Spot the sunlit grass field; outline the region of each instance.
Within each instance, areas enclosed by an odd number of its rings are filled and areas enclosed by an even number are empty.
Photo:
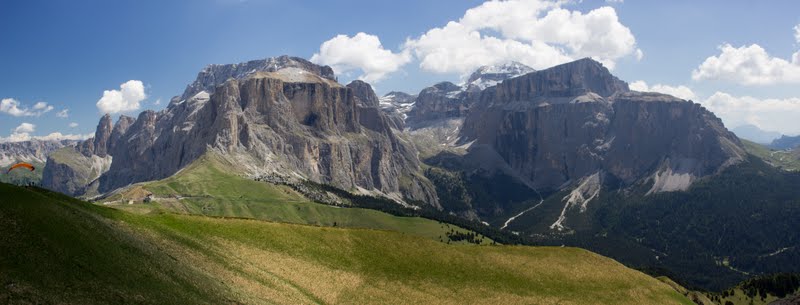
[[[396,304],[400,303],[451,304],[691,304],[666,284],[607,258],[577,248],[504,246],[451,245],[411,234],[383,230],[328,227],[177,214],[155,211],[136,213],[94,205],[39,189],[28,189],[2,184],[0,192],[0,303],[120,304],[288,304]]]

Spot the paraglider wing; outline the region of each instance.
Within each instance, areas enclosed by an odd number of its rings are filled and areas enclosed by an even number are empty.
[[[35,169],[36,168],[32,165],[28,163],[18,163],[13,165],[8,169],[7,174],[11,172],[13,170],[17,168],[26,168],[30,170],[30,171],[34,171]]]

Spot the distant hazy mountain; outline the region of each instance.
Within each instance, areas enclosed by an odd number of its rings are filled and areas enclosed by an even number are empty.
[[[782,136],[779,132],[771,131],[765,131],[754,125],[748,124],[735,127],[732,130],[738,137],[762,144],[769,144],[774,140]]]
[[[800,136],[788,136],[784,135],[779,138],[772,141],[769,145],[770,148],[782,150],[800,148]]]
[[[66,146],[74,146],[79,141],[71,140],[54,141],[34,140],[29,141],[0,143],[0,182],[6,182],[18,184],[39,183],[42,177],[42,174],[46,160],[51,153]],[[6,171],[8,167],[19,162],[24,162],[31,163],[36,168],[33,172],[17,170],[13,173],[7,174]]]
[[[14,142],[0,143],[0,166],[5,167],[17,162],[27,162],[44,163],[49,154],[54,151],[65,146],[75,145],[78,141],[70,140],[56,141],[30,140],[32,141]]]

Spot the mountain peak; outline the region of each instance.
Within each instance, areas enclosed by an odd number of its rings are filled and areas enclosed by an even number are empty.
[[[628,84],[615,76],[601,63],[590,58],[584,58],[576,61],[566,63],[532,73],[503,82],[498,88],[500,94],[511,100],[536,100],[541,97],[556,98],[564,98],[562,102],[570,102],[570,98],[580,96],[592,92],[597,94],[601,97],[608,97],[618,92],[629,92]],[[532,87],[533,90],[517,90],[521,88]],[[550,99],[549,104],[558,101]]]
[[[516,61],[512,61],[504,63],[493,65],[485,65],[478,68],[472,75],[491,74],[507,74],[511,73],[515,74],[520,75],[536,71],[534,69],[526,65]],[[469,78],[472,79],[472,76]]]
[[[496,65],[490,65],[482,66],[472,73],[464,86],[469,91],[479,91],[495,85],[503,80],[519,76],[533,72],[537,70],[516,61],[512,61],[507,63]]]
[[[235,64],[212,64],[205,67],[199,72],[195,81],[188,86],[178,101],[187,99],[202,91],[213,93],[216,87],[231,78],[236,79],[243,79],[261,72],[276,72],[283,69],[290,68],[295,68],[307,72],[309,72],[322,78],[334,81],[336,80],[333,70],[328,66],[321,66],[299,57],[294,57],[286,55],[281,56],[243,62]]]
[[[345,86],[351,89],[357,99],[357,102],[364,106],[373,107],[379,106],[379,99],[375,93],[371,85],[361,80],[354,80]]]
[[[399,91],[390,91],[381,98],[383,98],[392,96],[405,97],[409,97],[414,96],[405,92]]]
[[[584,58],[551,67],[541,71],[556,70],[562,70],[583,71],[587,71],[591,70],[606,74],[611,75],[610,71],[600,62],[593,59],[589,57]]]

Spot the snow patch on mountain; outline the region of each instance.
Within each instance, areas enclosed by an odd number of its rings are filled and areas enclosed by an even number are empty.
[[[379,98],[379,104],[381,109],[385,112],[390,114],[393,113],[399,114],[404,121],[407,117],[408,112],[412,109],[416,101],[416,96],[412,95],[402,92],[392,91],[383,96]]]
[[[462,86],[464,91],[480,91],[496,85],[504,80],[535,72],[535,69],[518,62],[513,61],[505,64],[482,66],[473,73],[470,76]]]

